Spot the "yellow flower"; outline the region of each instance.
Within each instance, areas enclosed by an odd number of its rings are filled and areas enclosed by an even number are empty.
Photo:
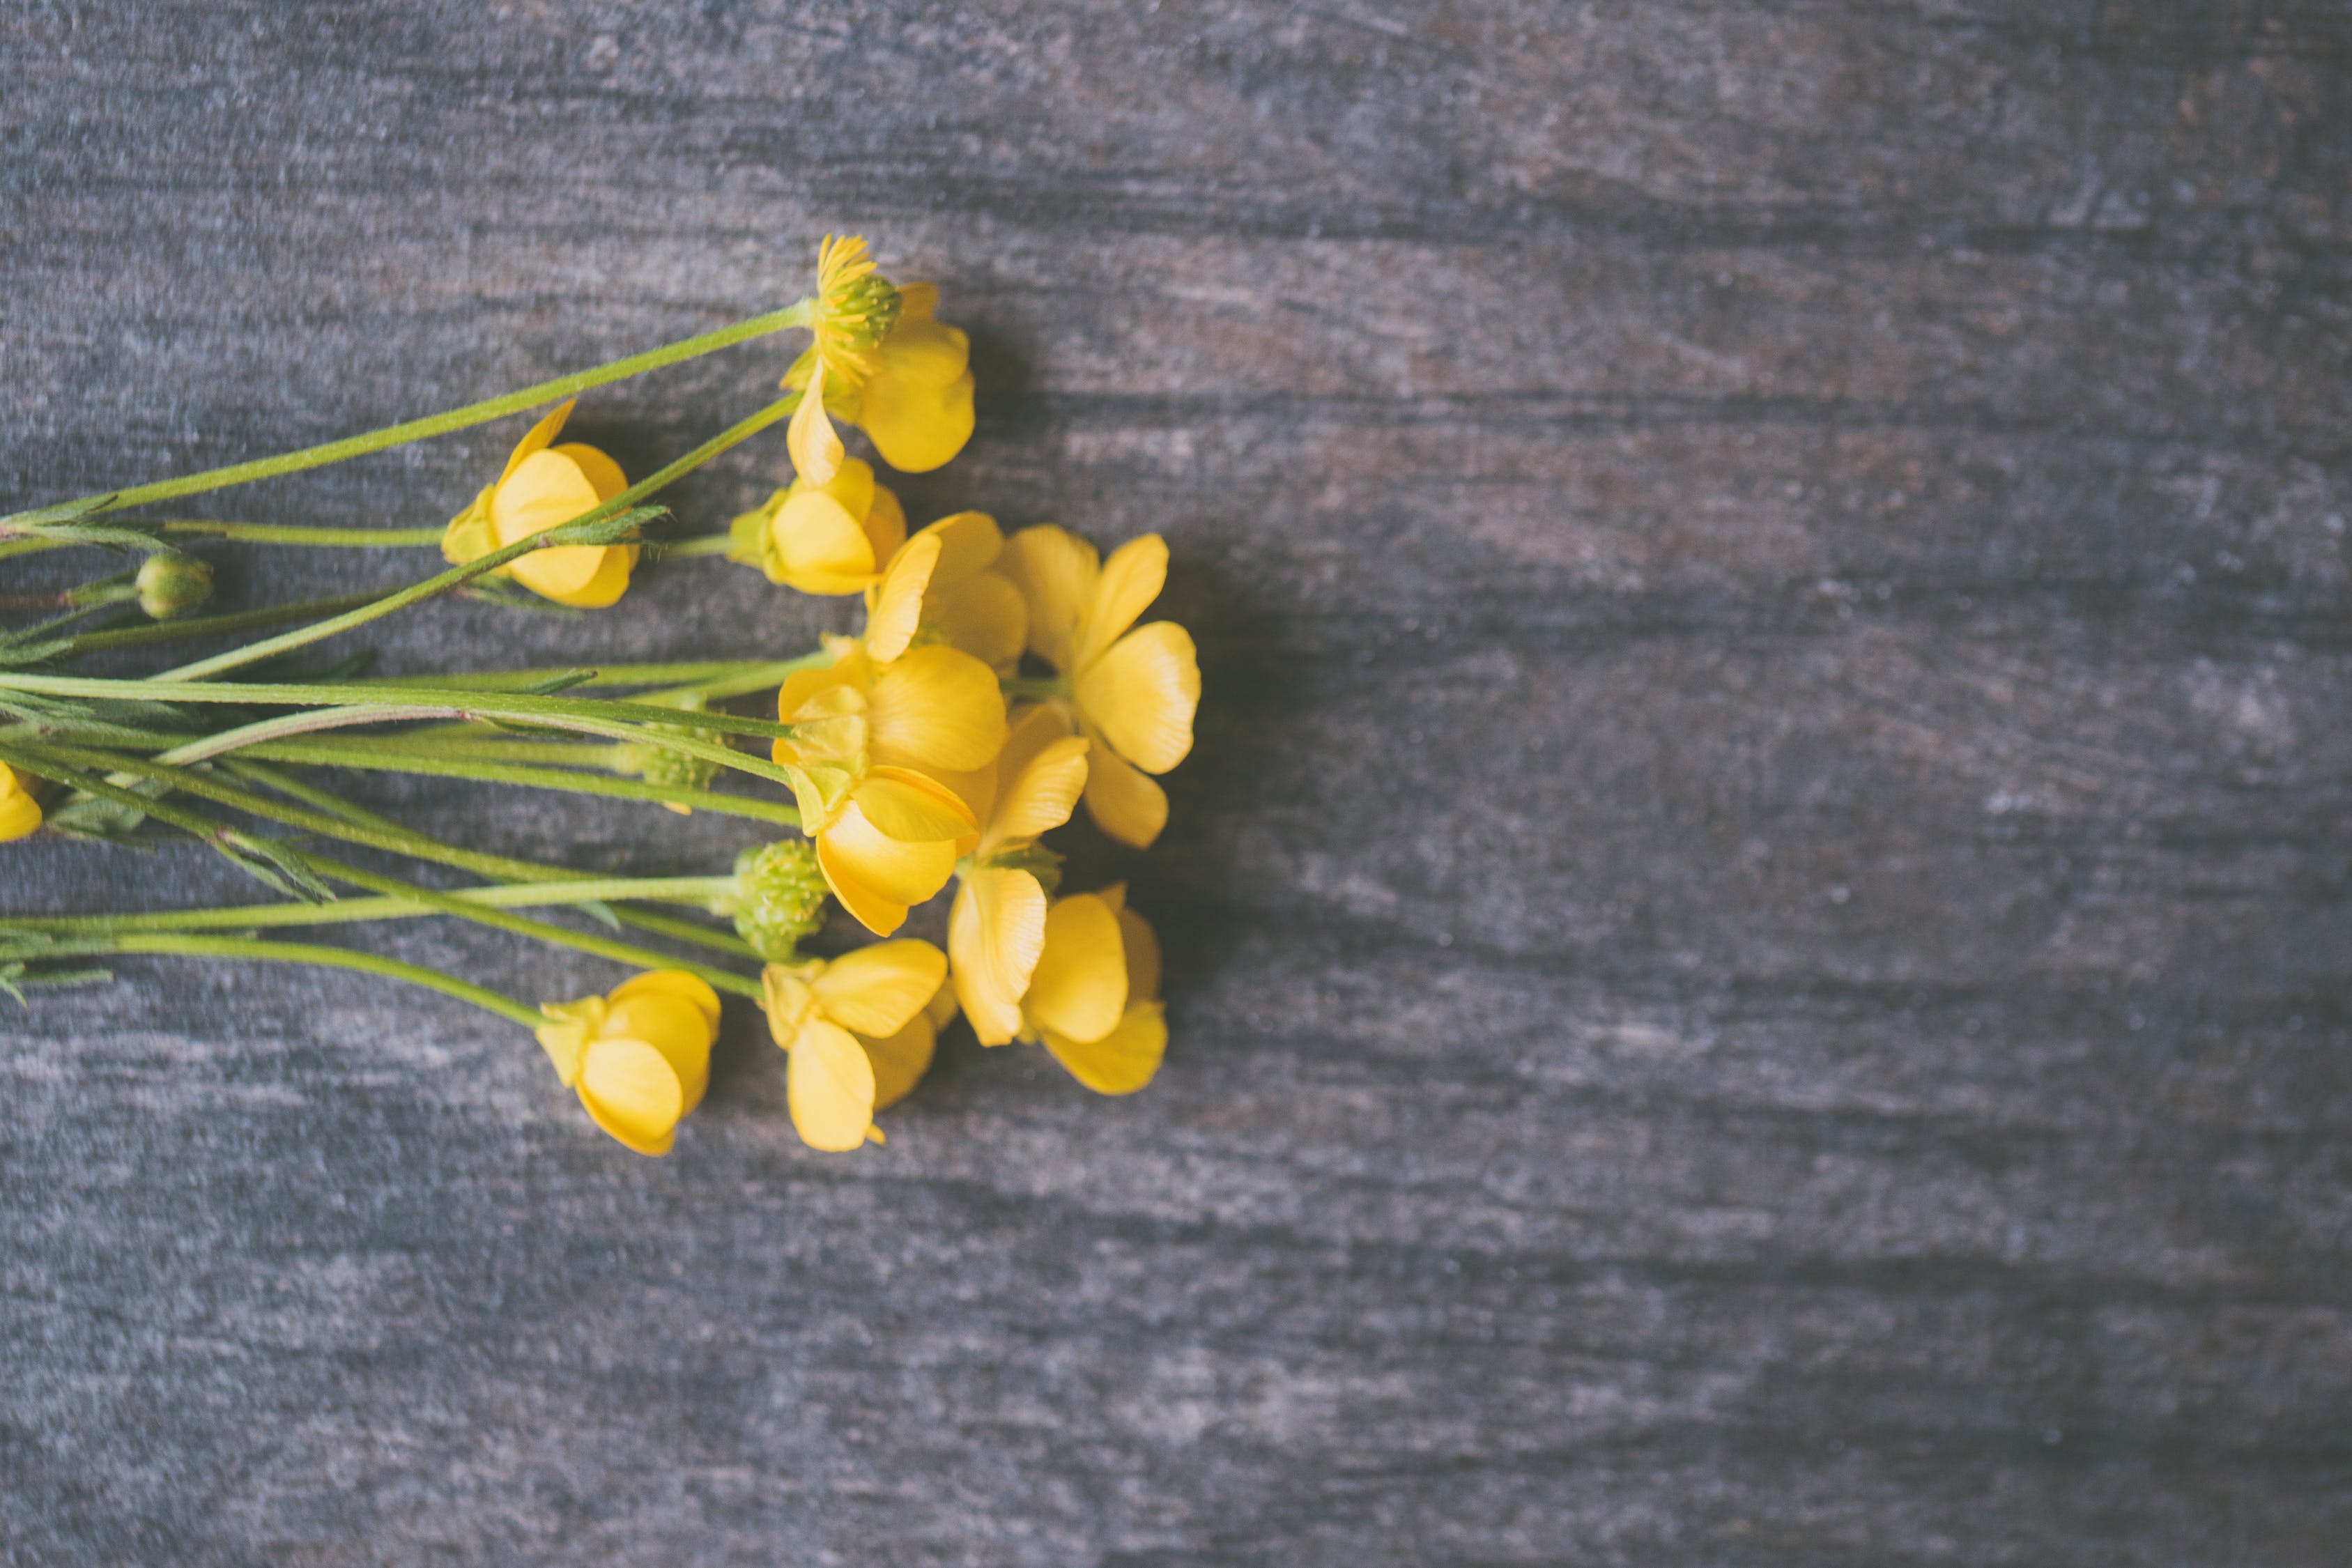
[[[575,442],[551,446],[577,400],[568,400],[546,416],[515,447],[499,481],[481,491],[468,509],[451,521],[441,543],[445,557],[454,564],[465,564],[496,550],[576,519],[628,488],[619,465],[597,448]],[[611,605],[625,593],[639,552],[636,545],[560,546],[529,552],[495,574],[509,576],[542,597],[574,607],[595,608]]]
[[[42,825],[43,816],[31,778],[4,763],[0,763],[0,842],[8,842],[29,836]]]
[[[1020,1004],[1045,948],[1048,896],[1036,872],[1040,862],[1052,863],[1035,846],[1040,835],[1067,821],[1086,784],[1088,742],[1071,733],[1067,714],[1055,705],[1025,709],[1013,724],[994,768],[976,775],[978,799],[967,795],[982,826],[958,865],[960,882],[950,917],[949,947],[955,996],[982,1045],[1003,1045],[1018,1037],[1024,1026]]]
[[[907,531],[904,512],[894,493],[876,481],[870,464],[854,458],[844,461],[833,478],[821,486],[798,477],[788,489],[774,491],[761,507],[735,518],[730,558],[760,566],[771,581],[810,595],[836,595],[861,593],[879,581],[883,567],[904,544]]]
[[[1046,915],[1044,947],[1022,1005],[1022,1039],[1040,1042],[1081,1084],[1104,1095],[1123,1095],[1142,1089],[1157,1072],[1168,1043],[1163,1005],[1159,1001],[1160,957],[1156,936],[1140,916],[1126,907],[1123,883],[1095,893],[1057,900]]]
[[[1094,742],[1085,798],[1091,816],[1108,836],[1137,847],[1148,847],[1163,829],[1169,811],[1165,792],[1148,774],[1165,773],[1189,754],[1201,681],[1194,643],[1182,626],[1165,621],[1129,629],[1165,584],[1166,544],[1158,534],[1138,537],[1099,562],[1095,547],[1058,526],[1024,529],[1008,540],[998,567],[1018,585],[1029,607],[1028,646],[1062,676],[1062,699],[1075,706],[1079,731]]]
[[[658,1157],[672,1149],[677,1123],[699,1103],[708,1083],[709,1059],[719,1016],[719,1000],[708,984],[681,971],[642,973],[605,995],[541,1006],[549,1022],[536,1032],[565,1086],[573,1088],[596,1125],[636,1153]]]
[[[827,638],[835,661],[825,668],[797,671],[781,685],[778,701],[779,721],[795,726],[794,735],[773,742],[773,761],[790,770],[804,831],[815,843],[819,868],[844,908],[878,936],[896,931],[910,907],[935,895],[951,876],[959,841],[977,832],[977,821],[964,801],[936,774],[973,771],[992,763],[1005,740],[1004,706],[994,673],[970,656],[940,645],[919,648],[887,665],[877,664],[854,638]]]
[[[886,461],[902,471],[919,472],[940,468],[963,447],[973,429],[973,386],[966,334],[936,321],[937,289],[924,282],[896,288],[876,274],[863,238],[827,237],[820,248],[816,302],[811,324],[814,341],[782,383],[808,392],[788,426],[787,444],[797,471],[814,486],[829,482],[843,462],[843,447],[831,421],[835,416],[863,428]]]
[[[875,944],[835,959],[769,965],[761,972],[766,1011],[774,1041],[790,1054],[786,1090],[793,1124],[806,1144],[822,1151],[845,1152],[883,1139],[872,1115],[906,1096],[929,1068],[937,1031],[930,1005],[945,980],[946,957],[930,942],[904,939]]]
[[[963,511],[929,524],[892,554],[881,576],[866,587],[867,623],[864,639],[869,656],[887,663],[918,641],[944,643],[965,652],[1003,675],[1014,670],[1027,635],[1027,605],[1012,581],[993,569],[1005,543],[994,519],[979,511]]]

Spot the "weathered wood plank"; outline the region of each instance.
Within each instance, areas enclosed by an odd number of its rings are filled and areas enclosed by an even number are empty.
[[[2352,1533],[2351,757],[2345,518],[2352,512],[2352,28],[2339,5],[281,5],[208,4],[29,4],[0,19],[0,506],[266,453],[503,389],[793,297],[817,234],[862,228],[973,329],[983,416],[968,456],[903,487],[910,507],[1171,539],[1170,612],[1199,632],[1209,693],[1165,847],[1139,861],[1081,842],[1075,878],[1128,877],[1167,939],[1175,1049],[1146,1095],[1098,1101],[1034,1053],[952,1045],[878,1150],[837,1161],[798,1145],[756,1020],[730,1017],[710,1100],[665,1163],[617,1155],[506,1026],[352,977],[124,964],[124,983],[0,1019],[0,1560],[674,1562],[2334,1564]],[[582,624],[436,605],[372,641],[388,669],[797,649],[845,614],[709,562],[647,574],[618,612]],[[648,873],[721,867],[749,825],[375,779],[368,799],[490,847]],[[492,429],[208,502],[257,521],[437,521],[467,500],[511,434]],[[753,405],[782,367],[751,349],[591,399],[580,426],[640,472]],[[39,840],[2,850],[9,910],[246,898],[247,883],[194,850],[137,861]],[[423,923],[386,945],[528,995],[609,984],[607,964]],[[419,557],[215,551],[234,602],[405,581]],[[772,447],[737,454],[674,492],[683,517],[714,525],[777,482]],[[6,563],[9,591],[69,582],[74,561]]]

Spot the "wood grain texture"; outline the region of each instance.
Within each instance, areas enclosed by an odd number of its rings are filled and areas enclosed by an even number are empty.
[[[126,963],[122,984],[0,1016],[0,1557],[13,1563],[1398,1563],[2299,1565],[2339,1564],[2352,1538],[2352,665],[2345,518],[2352,510],[2352,17],[2337,4],[1811,3],[847,4],[16,4],[0,14],[0,505],[266,454],[520,384],[795,298],[822,232],[858,229],[973,331],[982,416],[967,456],[904,487],[909,507],[1171,539],[1170,612],[1198,630],[1208,692],[1164,847],[1139,861],[1082,846],[1081,877],[1126,875],[1166,936],[1175,1046],[1149,1093],[1098,1101],[1034,1053],[952,1045],[882,1150],[814,1156],[784,1122],[782,1059],[735,1016],[709,1103],[663,1163],[618,1153],[507,1025],[355,977]],[[386,669],[797,649],[842,613],[710,562],[667,569],[586,624],[445,605],[373,641]],[[591,803],[379,784],[368,798],[483,846],[649,873],[719,868],[747,826]],[[512,434],[491,429],[225,498],[208,515],[436,523],[466,502]],[[579,426],[639,472],[755,405],[782,364],[748,349],[593,398]],[[37,841],[4,851],[12,910],[246,895],[213,863]],[[608,965],[431,923],[382,940],[530,996],[609,984]],[[231,603],[406,581],[416,556],[216,551]],[[714,524],[776,483],[781,446],[739,453],[675,492],[688,520]],[[13,589],[68,580],[53,556],[1,565]]]

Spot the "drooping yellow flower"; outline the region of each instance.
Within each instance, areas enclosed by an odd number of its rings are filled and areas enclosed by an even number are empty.
[[[964,511],[939,520],[918,532],[891,556],[880,578],[866,587],[867,623],[864,639],[870,657],[887,663],[918,641],[944,643],[965,652],[1003,675],[1015,668],[1027,635],[1027,605],[1016,585],[994,568],[1005,543],[994,519],[980,511]]]
[[[1028,647],[1062,676],[1062,699],[1074,706],[1079,731],[1094,742],[1085,798],[1091,816],[1107,834],[1135,847],[1149,847],[1164,827],[1168,812],[1166,794],[1150,775],[1167,773],[1189,754],[1201,686],[1195,647],[1188,631],[1171,621],[1133,626],[1165,585],[1166,542],[1157,534],[1140,536],[1100,561],[1093,545],[1063,529],[1050,525],[1024,529],[1008,540],[998,567],[1019,586],[1029,608]]]
[[[827,638],[835,661],[825,668],[797,671],[782,683],[778,700],[779,721],[796,727],[794,735],[773,743],[774,762],[790,771],[804,831],[815,843],[819,868],[844,908],[878,936],[896,931],[910,907],[938,893],[952,873],[959,841],[978,831],[971,809],[937,774],[968,773],[992,763],[1005,740],[1004,706],[994,673],[971,657],[942,645],[916,648],[889,664],[877,664],[855,638]]]
[[[596,1125],[635,1152],[654,1157],[667,1153],[673,1146],[676,1124],[699,1103],[708,1085],[709,1054],[719,1019],[719,1000],[709,985],[692,974],[669,970],[643,973],[603,996],[541,1006],[549,1022],[536,1032],[565,1086],[573,1089]]]
[[[1060,899],[1047,911],[1043,951],[1022,1003],[1023,1040],[1040,1042],[1082,1085],[1105,1095],[1130,1094],[1150,1083],[1164,1055],[1167,1040],[1163,1005],[1159,1000],[1160,960],[1156,938],[1148,923],[1126,906],[1123,883],[1095,893]]]
[[[499,481],[482,490],[467,510],[452,520],[442,539],[443,554],[454,564],[464,564],[499,549],[572,521],[624,491],[628,485],[619,465],[599,449],[578,442],[551,446],[577,400],[566,400],[538,423],[515,447]],[[564,546],[530,552],[498,570],[542,597],[573,607],[600,608],[615,603],[625,590],[640,551],[633,544],[596,546]]]
[[[963,447],[973,429],[973,387],[966,334],[935,321],[938,289],[926,282],[895,287],[877,274],[862,237],[828,236],[820,247],[817,298],[810,324],[815,341],[782,380],[783,386],[808,392],[788,427],[787,441],[797,471],[814,486],[828,483],[843,461],[843,447],[831,421],[837,418],[864,429],[886,461],[902,471],[921,472],[940,467]]]
[[[978,798],[968,796],[982,826],[958,863],[959,885],[949,922],[949,951],[956,998],[982,1045],[1001,1045],[1018,1037],[1024,1024],[1020,1004],[1045,948],[1047,921],[1047,891],[1038,876],[1038,837],[1067,821],[1086,784],[1088,742],[1074,733],[1065,710],[1050,705],[1027,708],[1015,719],[995,767],[975,776]]]
[[[852,458],[824,485],[812,484],[804,476],[773,493],[762,506],[734,520],[730,558],[760,566],[770,580],[810,595],[835,595],[862,593],[879,581],[883,568],[907,542],[905,513],[894,493],[876,481],[871,466]]]
[[[811,1148],[842,1152],[883,1139],[872,1115],[906,1096],[928,1069],[935,1047],[936,1025],[929,1006],[943,986],[946,956],[929,942],[906,939],[870,945],[834,960],[768,965],[761,975],[772,1037],[790,1056],[787,1077],[788,1103],[794,1128]]]
[[[34,791],[32,780],[5,763],[0,763],[0,842],[7,842],[27,837],[42,825],[43,812]]]

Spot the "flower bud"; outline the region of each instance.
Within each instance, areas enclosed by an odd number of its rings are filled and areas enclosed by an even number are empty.
[[[135,581],[140,606],[152,619],[169,620],[205,602],[213,594],[213,572],[209,564],[201,559],[175,552],[163,552],[150,555],[140,567]]]
[[[821,928],[826,885],[811,845],[803,839],[788,839],[743,851],[734,865],[739,889],[733,916],[738,933],[763,958],[777,962],[790,961],[795,954],[798,942]]]
[[[705,790],[715,779],[721,766],[718,762],[679,752],[647,746],[638,748],[637,764],[640,774],[647,783],[676,787]],[[690,738],[703,732],[682,726],[655,725],[647,727],[656,732]]]

